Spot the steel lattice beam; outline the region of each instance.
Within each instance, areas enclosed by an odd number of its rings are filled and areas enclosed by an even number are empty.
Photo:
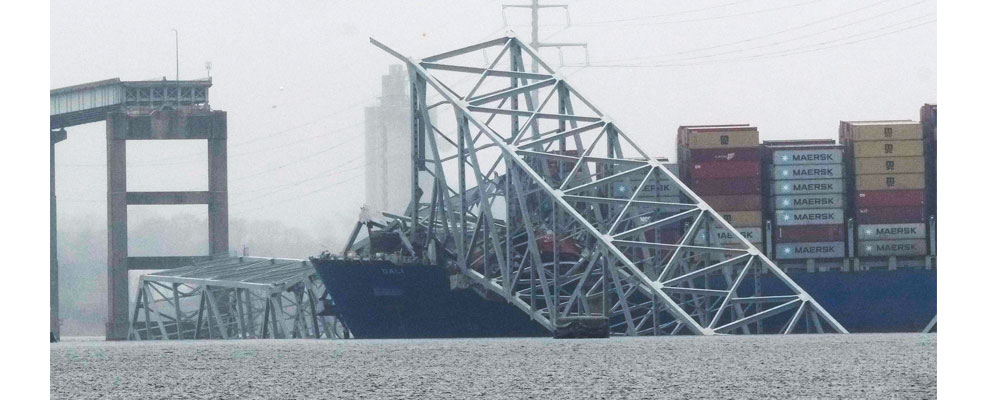
[[[328,295],[309,262],[301,260],[269,259],[250,257],[209,260],[168,271],[146,274],[141,277],[127,334],[128,340],[234,339],[287,338],[347,338],[349,334],[342,322],[335,316],[321,314],[318,305]]]
[[[446,262],[475,284],[500,296],[552,331],[562,318],[577,316],[608,318],[613,333],[628,335],[826,332],[847,331],[819,304],[656,159],[643,152],[621,129],[515,36],[507,36],[419,60],[409,58],[372,39],[373,44],[408,64],[412,110],[413,176],[412,199],[405,216],[384,214],[389,221],[381,230],[398,230],[415,256],[429,262]],[[668,181],[680,188],[680,199],[645,198],[639,189],[648,183]],[[758,280],[764,274],[773,275],[784,287],[764,294]],[[727,232],[739,239],[738,245],[722,245],[713,239],[716,232]],[[525,71],[526,58],[542,67],[539,73]],[[355,232],[348,248],[365,251]],[[435,109],[437,120],[431,120],[430,110]]]

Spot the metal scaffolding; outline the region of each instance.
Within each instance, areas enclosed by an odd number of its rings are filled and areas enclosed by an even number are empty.
[[[420,59],[407,57],[372,39],[373,44],[406,63],[410,74],[412,147],[411,204],[402,215],[383,213],[390,221],[373,225],[382,231],[357,242],[358,224],[347,248],[360,254],[377,252],[375,237],[398,237],[407,257],[446,266],[477,286],[504,298],[552,332],[572,320],[604,319],[613,334],[631,335],[826,332],[847,332],[830,314],[663,165],[638,147],[617,123],[603,113],[541,59],[531,47],[512,35]],[[641,188],[664,180],[682,189],[680,199],[651,197]],[[717,232],[727,232],[741,240],[735,247],[714,243]],[[774,274],[781,288],[760,284],[762,274]],[[540,72],[525,70],[534,61],[542,67]]]
[[[128,340],[306,338],[349,338],[347,329],[333,313],[331,300],[308,260],[272,259],[256,257],[240,257],[208,260],[184,267],[143,275],[140,279],[128,332]]]

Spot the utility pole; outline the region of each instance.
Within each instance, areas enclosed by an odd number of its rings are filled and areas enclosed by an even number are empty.
[[[176,76],[175,80],[179,81],[179,45],[178,30],[176,29],[172,29],[175,34],[175,58]]]
[[[531,10],[532,20],[531,40],[529,44],[537,53],[542,47],[554,47],[558,49],[560,57],[560,65],[563,61],[562,47],[581,47],[585,50],[586,63],[589,64],[589,51],[586,43],[542,43],[538,37],[539,29],[539,10],[545,8],[561,8],[565,11],[566,21],[566,26],[570,27],[570,19],[567,4],[539,4],[539,0],[531,0],[531,4],[520,5],[516,4],[508,5],[506,4],[502,5],[502,14],[505,25],[507,24],[506,15],[503,11],[509,8],[526,8]],[[538,66],[537,61],[532,60],[532,72],[538,72]]]

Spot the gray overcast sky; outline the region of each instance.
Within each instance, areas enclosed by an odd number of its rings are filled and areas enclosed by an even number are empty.
[[[117,77],[130,80],[174,77],[174,27],[180,31],[180,78],[204,78],[206,61],[212,62],[211,106],[229,112],[231,218],[272,219],[314,230],[317,219],[338,223],[328,228],[346,231],[363,200],[363,106],[372,103],[391,58],[367,43],[370,35],[409,55],[424,56],[504,34],[505,28],[527,38],[529,15],[525,10],[507,10],[508,27],[504,27],[499,0],[433,1],[162,2],[58,1],[51,2],[51,88]],[[917,119],[920,105],[936,101],[936,4],[929,0],[787,0],[615,1],[569,1],[573,27],[565,29],[562,10],[543,10],[543,40],[588,42],[593,65],[656,65],[652,67],[564,67],[572,82],[652,154],[675,158],[674,136],[678,125],[702,123],[749,123],[759,126],[763,139],[836,138],[838,121],[852,119]],[[57,146],[59,218],[88,215],[105,218],[104,123],[71,128],[68,140]],[[129,148],[129,190],[194,190],[206,188],[204,142],[130,143]],[[581,64],[583,55],[568,49],[564,55],[566,64]],[[556,51],[542,53],[554,66],[559,64]]]

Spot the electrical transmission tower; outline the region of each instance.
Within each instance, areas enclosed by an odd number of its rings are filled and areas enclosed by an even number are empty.
[[[372,39],[372,43],[407,64],[410,79],[412,176],[410,205],[400,214],[384,213],[377,225],[380,237],[395,236],[404,255],[418,262],[441,265],[490,296],[503,299],[552,332],[573,321],[602,320],[614,335],[631,335],[829,332],[847,332],[830,314],[663,165],[636,145],[621,127],[539,58],[535,48],[510,35],[420,59],[408,57]],[[361,255],[378,256],[372,238],[357,240],[357,226],[347,248]],[[666,184],[679,188],[680,196],[667,199],[645,189]],[[769,274],[772,283],[758,288],[752,283],[754,274]],[[718,242],[719,233],[738,239],[736,246]],[[484,68],[478,55],[483,50],[492,61]],[[525,63],[538,64],[540,72],[529,71]]]
[[[566,42],[560,43],[541,43],[539,37],[539,10],[546,8],[560,8],[564,10],[566,19],[566,26],[570,26],[570,21],[568,5],[564,4],[549,4],[543,5],[539,3],[539,0],[532,0],[530,4],[523,5],[511,4],[506,4],[502,5],[502,15],[505,25],[507,25],[506,13],[504,11],[509,8],[519,8],[530,9],[532,18],[531,41],[529,44],[536,53],[540,53],[540,49],[544,47],[558,48],[561,65],[563,62],[563,55],[562,48],[567,47],[582,47],[585,53],[586,64],[589,64],[589,52],[587,43],[570,43]],[[532,67],[531,72],[538,72],[538,61],[532,60]]]

